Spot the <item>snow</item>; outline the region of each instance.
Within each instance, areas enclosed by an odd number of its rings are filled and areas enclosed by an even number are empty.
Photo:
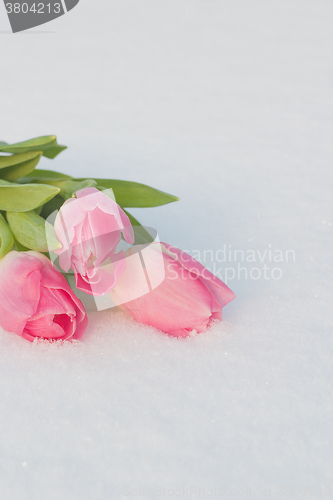
[[[159,208],[131,210],[136,218],[159,231],[160,239],[188,251],[217,273],[234,275],[228,282],[238,298],[224,309],[224,322],[215,324],[205,333],[180,341],[140,324],[115,309],[91,313],[89,326],[81,343],[61,345],[28,342],[1,330],[0,467],[1,500],[74,500],[171,497],[212,498],[288,496],[289,488],[299,488],[299,497],[333,493],[332,412],[332,119],[332,3],[324,0],[230,2],[189,0],[163,2],[126,0],[101,2],[82,2],[67,15],[27,33],[10,35],[3,4],[0,8],[1,69],[0,98],[2,128],[0,140],[11,142],[54,132],[70,148],[53,161],[43,159],[39,166],[78,175],[113,177],[143,182],[179,196],[182,201]],[[244,256],[255,255],[255,262],[223,261],[222,249],[243,250]],[[271,276],[272,268],[282,269],[280,280]]]

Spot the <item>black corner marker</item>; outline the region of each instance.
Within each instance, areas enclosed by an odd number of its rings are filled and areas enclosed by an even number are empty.
[[[29,29],[49,22],[65,14],[62,0],[44,0],[40,1],[28,0],[4,0],[5,6],[13,33],[15,33]],[[79,0],[65,0],[65,7],[68,11],[75,7],[78,4]]]
[[[64,0],[65,2],[66,7],[67,11],[69,11],[75,7],[79,2],[79,0]]]

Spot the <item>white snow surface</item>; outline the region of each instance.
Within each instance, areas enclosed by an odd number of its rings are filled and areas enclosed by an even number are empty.
[[[206,333],[178,340],[139,324],[116,309],[91,313],[89,326],[81,342],[66,345],[30,343],[11,333],[0,331],[0,500],[94,500],[133,498],[200,498],[263,497],[262,487],[272,497],[285,498],[293,487],[291,497],[305,498],[333,493],[332,402],[332,274],[333,33],[332,26],[333,3],[325,0],[235,0],[170,0],[166,1],[102,0],[95,2],[81,2],[70,12],[52,23],[12,36],[2,3],[0,7],[0,80],[1,140],[13,142],[54,132],[70,148],[52,161],[43,158],[39,166],[79,176],[102,176],[142,182],[179,196],[182,201],[159,208],[131,210],[140,221],[159,230],[160,239],[188,251],[212,269],[237,268],[238,262],[220,262],[223,248],[259,251],[263,261],[239,263],[248,270],[266,265],[281,279],[245,279],[245,270],[228,283],[238,297],[224,309],[224,322],[214,324]],[[281,250],[285,262],[270,262],[268,250]]]

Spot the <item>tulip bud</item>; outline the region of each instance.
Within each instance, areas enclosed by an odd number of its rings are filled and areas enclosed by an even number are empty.
[[[106,194],[93,187],[80,190],[76,192],[76,198],[69,198],[61,207],[55,219],[54,226],[56,235],[62,246],[61,250],[54,251],[59,257],[59,265],[67,273],[71,267],[74,271],[77,288],[91,295],[104,295],[113,288],[118,278],[125,269],[124,251],[116,251],[122,235],[128,243],[132,244],[134,240],[133,229],[128,217],[117,203],[110,198],[112,192]]]
[[[71,289],[63,275],[54,267],[48,258],[37,252],[22,252],[10,251],[0,262],[0,326],[7,331],[15,333],[30,341],[39,338],[54,340],[73,340],[81,337],[87,325],[88,320],[83,305]]]
[[[132,248],[126,253],[126,270],[119,278],[114,288],[110,293],[111,300],[139,322],[144,324],[153,326],[172,336],[181,337],[189,336],[194,329],[199,333],[204,332],[214,319],[222,319],[222,308],[235,298],[235,294],[217,277],[201,264],[189,255],[172,246],[165,243],[151,243],[146,249],[144,256],[145,267],[151,286],[151,291],[142,275],[141,266],[138,259],[133,259],[133,253],[146,247]]]

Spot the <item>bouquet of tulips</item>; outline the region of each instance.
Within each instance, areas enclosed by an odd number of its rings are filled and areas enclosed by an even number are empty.
[[[222,308],[235,297],[232,291],[219,279],[189,255],[170,245],[160,242],[154,232],[142,226],[126,209],[133,207],[154,207],[177,201],[176,197],[139,183],[112,179],[78,178],[51,170],[35,169],[42,156],[53,159],[67,147],[58,144],[55,136],[44,136],[14,144],[0,143],[0,326],[8,332],[13,332],[30,341],[37,339],[60,340],[80,339],[88,323],[84,297],[94,299],[97,309],[118,306],[141,323],[151,325],[172,336],[186,337],[194,330],[202,333],[213,319],[222,319]]]

